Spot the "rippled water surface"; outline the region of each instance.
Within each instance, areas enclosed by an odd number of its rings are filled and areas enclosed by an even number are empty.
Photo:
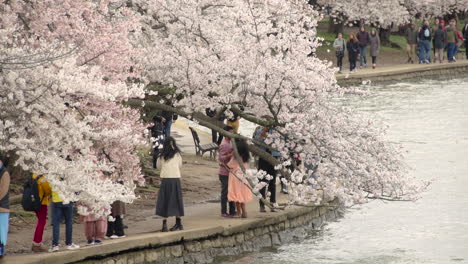
[[[360,207],[351,209],[337,222],[330,223],[321,231],[312,235],[304,241],[285,245],[273,250],[241,256],[222,263],[266,263],[270,264],[289,263],[365,263],[373,264],[390,263],[468,263],[468,79],[448,81],[422,81],[370,87],[370,95],[363,98],[353,97],[346,101],[348,105],[368,114],[376,115],[381,118],[389,125],[388,138],[392,141],[401,143],[407,151],[406,162],[412,168],[411,173],[422,179],[433,179],[433,183],[417,202],[373,202]]]

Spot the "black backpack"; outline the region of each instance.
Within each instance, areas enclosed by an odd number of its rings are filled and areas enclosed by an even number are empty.
[[[41,177],[43,176],[39,176],[34,179],[31,176],[30,178],[24,185],[22,200],[21,204],[25,212],[26,211],[38,211],[40,208],[42,203],[42,199],[40,199],[39,193],[38,182]]]

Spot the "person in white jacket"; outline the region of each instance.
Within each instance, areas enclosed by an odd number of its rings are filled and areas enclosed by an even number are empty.
[[[157,161],[157,166],[160,170],[161,183],[156,206],[156,215],[163,217],[162,232],[168,232],[167,223],[167,218],[173,216],[176,218],[176,224],[169,230],[172,231],[183,230],[183,226],[181,221],[181,217],[184,216],[184,208],[182,194],[182,188],[180,182],[181,175],[180,170],[182,163],[182,158],[180,154],[180,150],[178,147],[174,138],[170,136],[165,138],[161,155]]]

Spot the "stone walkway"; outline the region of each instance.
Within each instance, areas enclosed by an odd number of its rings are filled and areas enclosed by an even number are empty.
[[[344,85],[354,85],[369,81],[375,82],[378,81],[397,81],[405,79],[428,77],[431,78],[435,78],[439,76],[450,77],[460,76],[463,77],[468,77],[468,60],[460,60],[454,63],[450,63],[418,64],[406,64],[384,67],[377,67],[375,70],[370,67],[363,69],[357,69],[356,72],[351,74],[346,71],[342,74],[336,74],[336,78],[339,84]]]

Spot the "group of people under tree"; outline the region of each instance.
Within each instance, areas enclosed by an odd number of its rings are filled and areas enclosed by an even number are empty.
[[[444,61],[444,50],[446,50],[448,62],[455,62],[460,47],[464,44],[466,49],[468,45],[468,19],[465,23],[461,32],[457,28],[457,21],[450,18],[448,26],[443,19],[436,18],[432,27],[427,20],[417,29],[415,24],[410,24],[406,30],[405,35],[407,43],[407,54],[408,58],[407,63],[415,63],[415,55],[417,55],[419,64],[425,64],[438,62],[441,63]],[[337,61],[338,73],[342,73],[343,59],[347,51],[350,65],[350,73],[355,72],[357,61],[359,57],[360,68],[367,68],[367,46],[370,50],[369,53],[372,59],[372,67],[375,68],[381,45],[379,36],[376,29],[371,29],[370,33],[366,31],[365,27],[361,26],[359,32],[355,34],[349,34],[348,40],[345,40],[342,33],[339,33],[333,44],[336,53]],[[431,61],[431,43],[433,52],[433,58]],[[468,60],[468,51],[465,56]]]
[[[468,47],[468,19],[465,23],[461,32],[457,29],[457,20],[451,18],[447,26],[446,23],[443,19],[436,18],[432,27],[428,21],[426,21],[417,29],[415,24],[411,24],[407,29],[405,33],[405,37],[407,41],[407,47],[408,63],[415,63],[414,56],[417,55],[420,64],[436,63],[437,62],[442,63],[444,60],[444,49],[447,53],[447,62],[455,62],[459,49],[463,44],[464,41],[465,49]],[[432,44],[433,58],[431,61],[431,43]],[[466,57],[468,60],[468,53],[466,53]]]
[[[356,62],[359,56],[360,68],[367,68],[367,46],[370,50],[369,52],[372,59],[372,68],[376,69],[377,61],[377,56],[379,55],[380,47],[380,38],[377,33],[376,29],[371,29],[370,33],[366,31],[364,26],[362,26],[357,34],[350,33],[347,41],[343,38],[343,34],[339,33],[333,44],[333,46],[336,52],[338,72],[341,73],[342,71],[343,61],[346,51],[348,52],[348,56],[350,65],[350,73],[354,73],[356,68]]]
[[[57,191],[56,192],[43,175],[39,175],[32,173],[29,179],[29,186],[36,186],[40,204],[34,212],[37,218],[37,222],[32,241],[31,251],[36,253],[45,252],[54,252],[59,251],[60,229],[60,225],[63,218],[65,222],[65,241],[66,249],[71,250],[75,250],[81,247],[73,242],[73,220],[75,209],[75,205],[85,207],[87,206],[79,202],[76,203],[72,202],[64,203]],[[112,239],[125,237],[124,231],[123,216],[126,214],[125,205],[122,201],[115,201],[111,206],[111,213],[107,216],[97,216],[93,214],[79,215],[83,224],[85,236],[87,240],[87,245],[89,246],[102,244],[104,238]],[[0,256],[3,257],[6,252],[5,248],[8,234],[10,205],[9,196],[10,176],[6,168],[6,159],[0,156]],[[52,237],[51,246],[48,250],[43,243],[43,236],[47,221],[49,208],[51,212],[52,226]]]

